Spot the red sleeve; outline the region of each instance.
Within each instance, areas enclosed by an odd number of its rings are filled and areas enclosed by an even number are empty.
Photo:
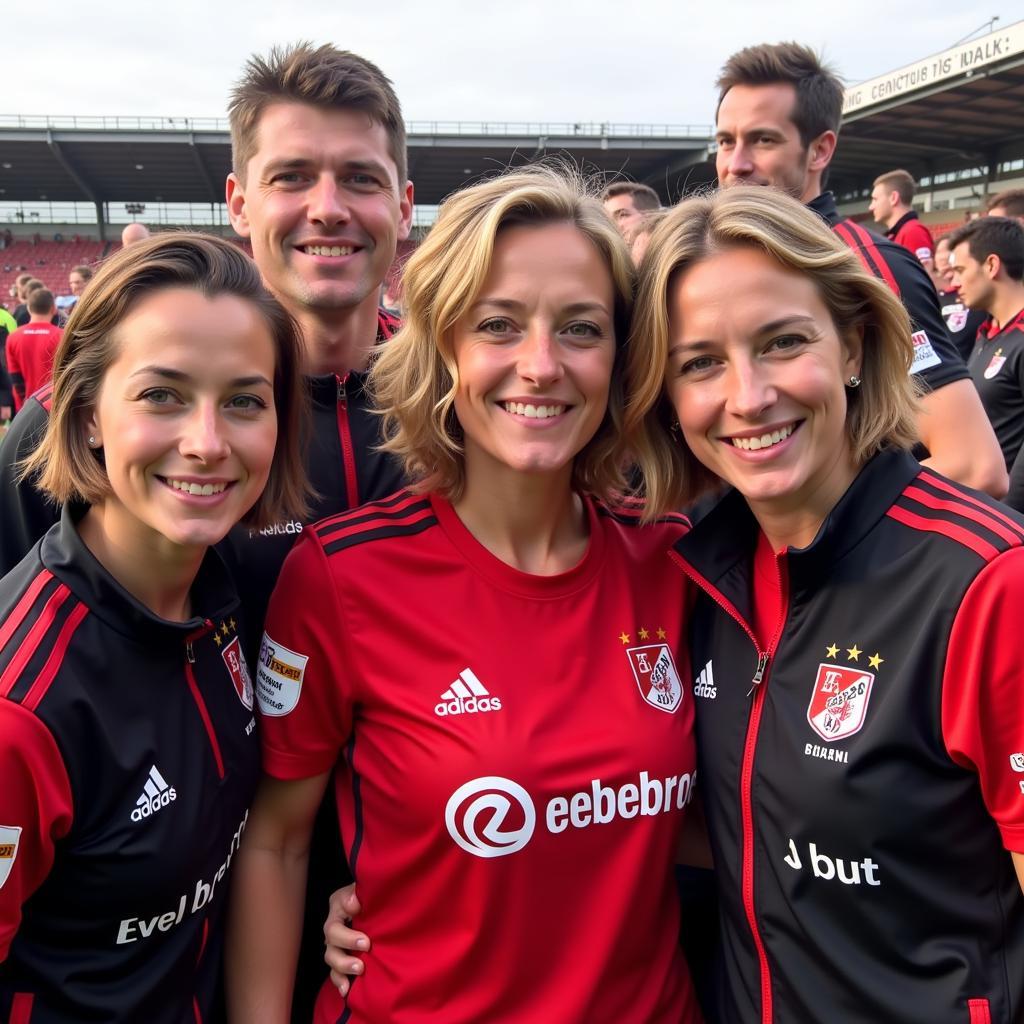
[[[929,231],[920,221],[912,220],[902,229],[898,242],[908,249],[921,261],[932,258],[934,245]]]
[[[951,632],[942,689],[942,730],[949,755],[958,763],[977,772],[985,804],[999,829],[1005,846],[1009,850],[1024,852],[1024,715],[1021,710],[1024,693],[1024,660],[1020,651],[1021,617],[1024,607],[1024,548],[1014,548],[991,561],[972,583],[959,608]]]
[[[23,904],[46,878],[53,864],[55,843],[70,830],[73,812],[71,791],[64,764],[52,735],[32,713],[10,701],[0,699],[0,869],[0,961],[4,960],[20,924]]]
[[[261,733],[264,772],[281,779],[307,778],[332,769],[351,730],[351,687],[347,684],[343,620],[331,569],[314,530],[306,529],[284,563],[269,605],[258,663],[256,689],[262,718]]]

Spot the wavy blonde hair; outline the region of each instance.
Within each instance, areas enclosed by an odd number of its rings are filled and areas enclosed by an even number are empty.
[[[452,330],[478,297],[490,270],[496,239],[504,227],[571,223],[593,243],[607,268],[613,284],[616,352],[607,412],[597,432],[574,460],[573,488],[607,498],[624,489],[623,467],[625,451],[622,430],[624,398],[621,369],[632,301],[634,272],[626,246],[600,204],[599,193],[570,168],[541,166],[511,171],[455,193],[442,204],[436,224],[405,266],[403,277],[403,328],[378,352],[367,383],[384,420],[384,449],[400,457],[416,490],[437,492],[458,499],[464,488],[464,448],[453,405],[459,384],[452,342]]]
[[[666,396],[664,381],[670,345],[669,303],[683,273],[724,250],[748,247],[764,252],[783,267],[813,279],[840,335],[856,331],[864,338],[860,388],[848,391],[847,431],[854,459],[859,466],[884,447],[910,448],[916,439],[916,386],[909,375],[914,349],[909,318],[902,304],[883,283],[875,279],[817,215],[787,195],[767,187],[739,187],[684,201],[655,228],[640,269],[633,325],[627,350],[626,373],[627,404],[624,420],[627,439],[643,477],[649,518],[686,504],[721,482],[718,477],[701,464],[683,442],[672,437],[675,414]]]

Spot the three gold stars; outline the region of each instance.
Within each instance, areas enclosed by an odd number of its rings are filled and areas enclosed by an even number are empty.
[[[848,660],[852,662],[859,662],[859,657],[863,652],[855,643],[853,646],[846,648]],[[877,652],[868,657],[869,666],[873,669],[878,669],[885,659]],[[826,655],[829,659],[833,659],[837,658],[840,647],[834,643],[826,646]]]
[[[639,641],[648,641],[652,636],[652,632],[645,627],[642,626],[637,629],[637,636]],[[631,641],[631,634],[624,631],[618,635],[620,642],[624,645],[628,645]],[[667,640],[667,631],[663,628],[659,627],[655,632],[656,637],[660,640]]]

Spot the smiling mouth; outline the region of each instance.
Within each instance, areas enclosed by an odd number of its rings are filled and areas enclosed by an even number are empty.
[[[355,247],[351,246],[331,246],[307,245],[299,247],[301,251],[308,255],[317,256],[335,257],[348,256],[353,254],[357,251]]]
[[[563,404],[538,405],[515,402],[502,402],[501,404],[505,411],[511,414],[523,416],[529,418],[545,419],[561,415],[566,411],[567,406]]]
[[[734,447],[744,450],[755,451],[772,447],[787,439],[796,429],[801,421],[797,421],[782,428],[753,437],[734,437],[728,438]]]
[[[230,485],[226,482],[202,484],[170,478],[159,477],[165,484],[173,489],[195,496],[210,496],[221,493]]]

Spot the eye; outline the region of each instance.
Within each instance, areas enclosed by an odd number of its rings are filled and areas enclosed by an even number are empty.
[[[165,388],[152,388],[145,391],[140,397],[144,400],[152,404],[160,406],[165,406],[173,404],[180,404],[178,397],[172,390]]]
[[[495,317],[487,320],[480,324],[478,329],[482,332],[498,336],[504,335],[510,333],[513,329],[513,325],[509,319],[502,317]]]
[[[570,323],[563,331],[574,338],[583,339],[587,339],[591,338],[595,339],[603,337],[603,333],[600,327],[592,322],[582,321]]]
[[[800,347],[806,340],[803,336],[797,335],[785,335],[773,339],[766,347],[766,351],[792,351]]]
[[[710,356],[702,355],[686,361],[680,367],[679,372],[679,376],[696,375],[712,369],[716,365],[716,361]]]
[[[240,394],[231,398],[228,403],[228,408],[236,411],[251,412],[262,410],[267,408],[267,404],[262,399],[255,395],[249,394]]]
[[[298,172],[293,171],[289,172],[284,172],[274,175],[271,180],[274,184],[291,185],[300,184],[305,180],[303,175]]]

